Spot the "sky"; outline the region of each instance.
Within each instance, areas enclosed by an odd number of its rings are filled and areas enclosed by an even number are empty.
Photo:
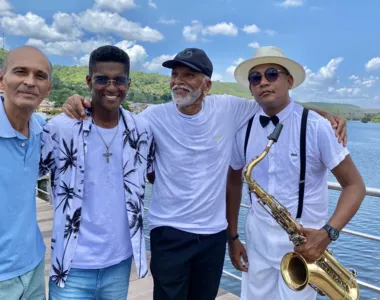
[[[354,104],[363,107],[380,107],[380,41],[378,37],[380,26],[380,2],[376,0],[357,1],[349,0],[209,0],[75,0],[54,1],[49,0],[0,0],[0,22],[5,38],[5,48],[9,50],[26,44],[36,46],[47,54],[53,64],[70,65],[87,65],[91,51],[105,44],[115,45],[125,50],[130,56],[132,70],[169,75],[170,70],[162,67],[162,62],[173,57],[182,50],[189,47],[203,48],[214,64],[213,80],[234,82],[233,72],[236,66],[245,59],[252,58],[257,47],[276,46],[285,52],[286,56],[299,62],[306,70],[307,78],[301,86],[291,91],[293,100],[304,102],[311,101]]]

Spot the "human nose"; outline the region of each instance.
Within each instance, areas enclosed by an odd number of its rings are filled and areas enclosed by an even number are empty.
[[[107,83],[106,89],[109,90],[117,90],[117,85],[115,80],[111,79],[109,79]]]
[[[28,74],[28,76],[26,76],[24,80],[24,84],[30,86],[35,86],[35,82],[36,80],[35,76],[32,74]]]

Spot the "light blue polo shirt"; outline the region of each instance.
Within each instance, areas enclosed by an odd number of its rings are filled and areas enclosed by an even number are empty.
[[[38,174],[40,155],[40,136],[42,131],[42,127],[34,116],[32,116],[29,124],[30,130],[30,135],[29,139],[14,130],[9,121],[5,112],[3,102],[3,98],[1,96],[0,105],[0,281],[10,279],[21,275],[35,268],[43,259],[45,252],[45,247],[42,236],[37,223],[36,212],[36,194],[35,190]]]

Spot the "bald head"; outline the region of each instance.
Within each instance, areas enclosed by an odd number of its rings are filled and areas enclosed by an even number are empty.
[[[52,65],[48,58],[42,51],[35,47],[26,45],[13,49],[7,53],[4,59],[2,70],[3,74],[4,74],[9,70],[9,66],[14,64],[16,60],[19,61],[20,57],[26,58],[27,60],[34,61],[42,67],[48,67],[48,71],[49,79],[53,78],[52,77]]]

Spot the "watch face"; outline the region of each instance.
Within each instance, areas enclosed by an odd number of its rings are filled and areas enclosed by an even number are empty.
[[[329,231],[331,239],[335,241],[339,236],[339,231],[333,228],[331,229],[329,230],[331,231]]]

